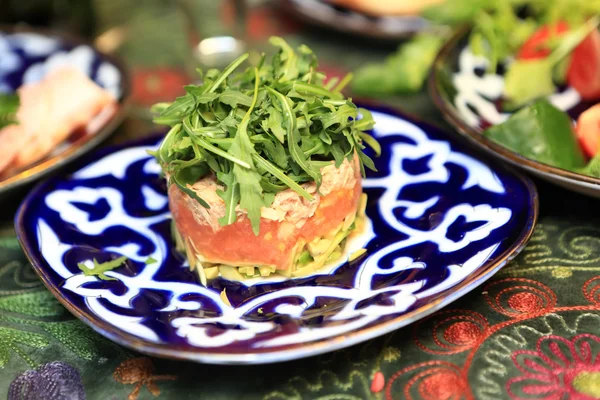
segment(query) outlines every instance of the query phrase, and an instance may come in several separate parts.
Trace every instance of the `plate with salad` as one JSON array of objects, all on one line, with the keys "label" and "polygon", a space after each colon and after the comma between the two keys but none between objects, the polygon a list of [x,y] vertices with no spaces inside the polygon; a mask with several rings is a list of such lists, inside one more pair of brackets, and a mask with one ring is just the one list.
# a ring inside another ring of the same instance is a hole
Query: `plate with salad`
[{"label": "plate with salad", "polygon": [[281,38],[273,37],[274,55],[250,57],[247,53],[222,70],[200,71],[200,83],[187,85],[185,96],[153,106],[156,124],[168,127],[168,133],[90,154],[69,172],[39,185],[23,200],[14,224],[21,245],[44,284],[75,315],[111,340],[148,354],[211,363],[229,364],[278,362],[328,352],[384,334],[430,314],[484,282],[523,248],[533,232],[538,210],[537,194],[532,182],[501,167],[487,165],[438,128],[376,105],[359,106],[341,92],[350,79],[329,79],[319,71],[316,55],[305,45],[294,49]]},{"label": "plate with salad", "polygon": [[575,191],[600,198],[600,160],[598,147],[600,135],[600,35],[598,30],[600,6],[597,2],[574,0],[557,0],[549,2],[523,1],[490,3],[474,17],[470,27],[459,30],[440,52],[430,75],[430,93],[447,120],[460,132],[484,149],[501,158],[540,177]]},{"label": "plate with salad", "polygon": [[119,61],[98,51],[90,45],[78,39],[62,37],[49,33],[23,29],[13,30],[7,28],[0,32],[0,132],[0,195],[6,194],[41,177],[81,155],[112,133],[123,118],[129,87],[126,71]]}]

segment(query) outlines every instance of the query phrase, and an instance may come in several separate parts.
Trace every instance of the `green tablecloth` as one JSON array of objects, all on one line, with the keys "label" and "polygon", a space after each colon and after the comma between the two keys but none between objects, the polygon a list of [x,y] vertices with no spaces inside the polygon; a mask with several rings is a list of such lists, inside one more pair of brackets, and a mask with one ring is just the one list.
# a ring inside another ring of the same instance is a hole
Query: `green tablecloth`
[{"label": "green tablecloth", "polygon": [[[428,319],[369,342],[318,357],[274,365],[234,367],[212,366],[149,358],[111,343],[71,316],[40,283],[20,249],[11,226],[15,205],[5,205],[0,217],[0,398],[7,395],[11,382],[43,383],[43,376],[52,376],[56,383],[73,393],[84,392],[87,399],[319,399],[323,400],[378,399],[571,399],[588,400],[600,398],[600,238],[598,202],[536,181],[540,190],[541,216],[534,236],[523,253],[484,285]],[[192,67],[181,17],[173,3],[160,0],[99,0],[95,2],[99,33],[113,27],[124,28],[125,38],[116,51],[127,61],[133,73],[135,109],[111,141],[116,142],[148,133],[151,128],[143,107],[165,96],[172,97],[186,80],[185,71]],[[252,0],[248,35],[254,46],[264,47],[266,37],[277,33],[294,43],[306,43],[317,52],[326,70],[344,72],[373,59],[382,59],[391,48],[303,26],[275,12],[268,4]],[[193,2],[193,16],[204,35],[223,33],[232,14],[218,1]],[[439,124],[444,124],[425,93],[387,100],[398,107]]]}]

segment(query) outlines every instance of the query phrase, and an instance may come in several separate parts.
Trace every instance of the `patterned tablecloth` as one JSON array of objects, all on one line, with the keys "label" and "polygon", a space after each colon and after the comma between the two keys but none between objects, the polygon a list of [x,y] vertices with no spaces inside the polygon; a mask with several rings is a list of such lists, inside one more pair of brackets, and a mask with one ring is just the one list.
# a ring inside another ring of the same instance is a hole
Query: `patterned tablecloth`
[{"label": "patterned tablecloth", "polygon": [[[49,388],[57,387],[75,399],[155,399],[358,399],[574,399],[583,400],[600,399],[600,238],[598,202],[536,181],[540,190],[541,208],[540,221],[533,238],[522,254],[483,286],[429,318],[411,326],[351,348],[308,359],[274,365],[233,367],[204,365],[149,358],[109,342],[69,314],[45,288],[33,272],[16,240],[11,226],[16,205],[7,203],[0,214],[0,398],[19,399],[18,391],[28,386],[32,398],[48,398]],[[146,134],[152,129],[144,106],[178,94],[193,66],[180,13],[174,3],[161,0],[97,0],[95,4],[98,32],[110,30],[100,43],[121,55],[131,67],[134,85],[132,114],[111,141],[116,142]],[[368,61],[382,59],[391,48],[306,27],[278,13],[261,1],[250,1],[248,37],[254,47],[264,48],[266,37],[277,33],[295,44],[306,43],[316,51],[328,73],[342,73]],[[219,1],[190,2],[193,14],[202,35],[225,33],[234,15]],[[423,118],[442,124],[441,118],[424,92],[413,96],[396,97],[387,101]]]}]

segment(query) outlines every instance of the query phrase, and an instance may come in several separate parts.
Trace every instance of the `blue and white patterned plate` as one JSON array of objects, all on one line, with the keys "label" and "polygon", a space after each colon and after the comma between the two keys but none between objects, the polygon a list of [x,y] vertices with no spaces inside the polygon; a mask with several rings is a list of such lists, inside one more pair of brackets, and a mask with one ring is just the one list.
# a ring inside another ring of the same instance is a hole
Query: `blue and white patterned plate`
[{"label": "blue and white patterned plate", "polygon": [[[530,181],[502,169],[492,168],[464,151],[461,146],[436,128],[381,109],[372,111],[377,123],[374,133],[383,147],[382,156],[375,161],[379,172],[370,174],[363,184],[369,199],[366,212],[371,223],[357,245],[366,247],[367,253],[354,261],[341,263],[311,276],[285,281],[238,283],[219,278],[202,287],[195,272],[189,271],[183,256],[174,249],[165,187],[158,165],[145,151],[156,148],[160,139],[156,137],[114,149],[103,150],[85,160],[87,165],[68,175],[40,184],[23,202],[16,217],[16,230],[23,248],[45,284],[69,310],[100,333],[121,344],[149,354],[212,363],[264,363],[288,360],[335,350],[381,335],[420,319],[477,287],[519,252],[532,234],[537,214],[537,193]],[[129,258],[125,266],[105,274],[116,280],[104,281],[92,276],[84,276],[77,266],[78,262],[90,263],[93,258],[103,262],[124,255]],[[145,265],[150,256],[158,262]],[[228,302],[219,295],[225,289]]]},{"label": "blue and white patterned plate", "polygon": [[49,72],[64,65],[74,66],[86,74],[99,85],[114,95],[118,100],[120,105],[115,115],[85,134],[72,137],[56,147],[49,156],[15,175],[7,176],[0,176],[0,195],[38,179],[42,176],[72,160],[90,149],[108,136],[122,120],[125,114],[125,105],[130,89],[126,71],[119,61],[94,49],[91,45],[77,39],[61,37],[45,33],[30,31],[9,32],[0,30],[0,93],[13,92],[22,85],[39,81]]}]

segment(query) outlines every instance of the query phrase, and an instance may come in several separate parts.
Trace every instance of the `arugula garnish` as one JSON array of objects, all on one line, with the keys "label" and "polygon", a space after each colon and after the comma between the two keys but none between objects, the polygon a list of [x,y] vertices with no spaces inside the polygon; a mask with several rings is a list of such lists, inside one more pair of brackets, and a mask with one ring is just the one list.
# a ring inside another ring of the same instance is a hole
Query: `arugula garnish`
[{"label": "arugula garnish", "polygon": [[147,265],[149,265],[153,264],[157,262],[157,260],[152,257],[148,257],[148,259],[146,259],[144,263]]},{"label": "arugula garnish", "polygon": [[375,170],[373,162],[364,152],[366,143],[378,153],[380,149],[376,141],[364,132],[373,128],[374,120],[367,110],[360,109],[349,99],[344,98],[341,91],[351,79],[351,74],[340,81],[332,80],[325,84],[325,75],[317,71],[317,59],[310,49],[303,45],[295,50],[280,37],[272,37],[269,42],[279,49],[269,60],[263,54],[257,64],[238,72],[239,67],[250,56],[246,53],[221,71],[212,69],[200,74],[203,79],[202,84],[185,86],[186,94],[169,103],[160,103],[153,106],[154,122],[172,127],[157,152],[153,153],[169,179],[169,183],[177,185],[181,190],[204,206],[209,207],[190,186],[201,178],[212,173],[224,189],[217,192],[226,204],[226,213],[219,221],[222,226],[235,223],[237,206],[247,212],[255,235],[259,232],[261,207],[270,205],[276,193],[289,188],[310,201],[314,198],[300,185],[313,181],[320,187],[322,177],[319,169],[333,161],[338,166],[346,159],[351,160],[357,154],[363,175],[365,167]]},{"label": "arugula garnish", "polygon": [[93,262],[93,268],[89,268],[83,263],[78,263],[78,268],[83,272],[85,276],[96,276],[103,280],[115,280],[117,279],[106,275],[105,276],[105,272],[111,271],[116,268],[120,266],[127,260],[127,256],[123,256],[116,259],[107,262],[99,263],[94,257]]},{"label": "arugula garnish", "polygon": [[17,124],[16,114],[19,106],[19,97],[15,94],[0,94],[0,129],[12,124]]}]

